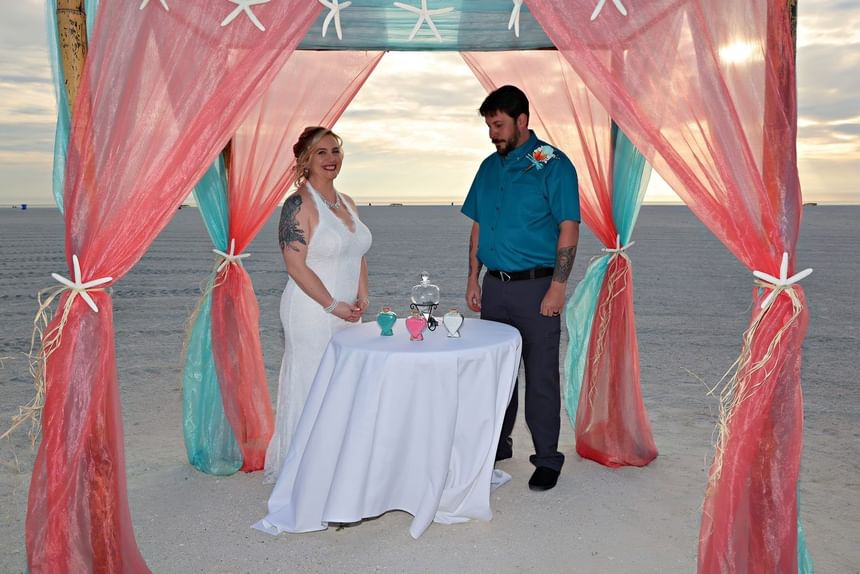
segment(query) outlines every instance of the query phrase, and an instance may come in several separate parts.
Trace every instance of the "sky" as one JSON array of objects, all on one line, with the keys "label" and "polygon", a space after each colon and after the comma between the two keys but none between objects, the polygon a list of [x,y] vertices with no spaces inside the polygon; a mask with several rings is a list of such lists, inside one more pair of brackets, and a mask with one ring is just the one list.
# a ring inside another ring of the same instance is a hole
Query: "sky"
[{"label": "sky", "polygon": [[[360,202],[446,203],[463,201],[479,162],[493,151],[482,120],[475,111],[486,93],[456,53],[399,53],[387,54],[334,128],[345,140],[346,160],[337,186]],[[800,0],[798,26],[798,162],[804,201],[826,203],[860,203],[860,4],[857,0]],[[51,170],[56,112],[46,41],[43,0],[6,0],[0,32],[0,205],[20,204],[52,205]],[[651,203],[678,202],[676,195],[655,176],[645,200]]]}]

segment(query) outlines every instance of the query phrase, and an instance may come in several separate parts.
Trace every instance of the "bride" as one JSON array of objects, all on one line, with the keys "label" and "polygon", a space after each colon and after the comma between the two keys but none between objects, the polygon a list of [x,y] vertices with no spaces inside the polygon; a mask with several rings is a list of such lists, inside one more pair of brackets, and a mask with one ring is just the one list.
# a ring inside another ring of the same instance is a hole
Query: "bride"
[{"label": "bride", "polygon": [[285,348],[279,379],[275,432],[267,449],[264,478],[266,482],[275,482],[280,471],[318,366],[330,337],[339,330],[359,322],[368,305],[368,286],[365,254],[371,246],[371,233],[359,219],[353,199],[335,189],[334,182],[340,171],[343,159],[342,140],[329,129],[322,127],[307,127],[293,147],[296,163],[296,190],[284,203],[279,222],[279,242],[289,279],[280,301],[280,315],[285,335]]}]

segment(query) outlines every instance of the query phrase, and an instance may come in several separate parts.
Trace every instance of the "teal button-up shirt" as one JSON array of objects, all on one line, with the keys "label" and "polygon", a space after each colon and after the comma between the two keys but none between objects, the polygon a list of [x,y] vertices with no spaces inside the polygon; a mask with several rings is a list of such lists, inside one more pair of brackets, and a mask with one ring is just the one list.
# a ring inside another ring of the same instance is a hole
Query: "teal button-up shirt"
[{"label": "teal button-up shirt", "polygon": [[572,163],[563,152],[554,147],[554,157],[541,165],[540,169],[526,157],[542,146],[547,145],[531,131],[527,142],[503,156],[496,151],[482,162],[461,209],[462,213],[479,224],[478,259],[489,269],[512,272],[541,267],[554,267],[559,233],[559,224],[566,220],[580,222],[579,194],[577,173]]}]

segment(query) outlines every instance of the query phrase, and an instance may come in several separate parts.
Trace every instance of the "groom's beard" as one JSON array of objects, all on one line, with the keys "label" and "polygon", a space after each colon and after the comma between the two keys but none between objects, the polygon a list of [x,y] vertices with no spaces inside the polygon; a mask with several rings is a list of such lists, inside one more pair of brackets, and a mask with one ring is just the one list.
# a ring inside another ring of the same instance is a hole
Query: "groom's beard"
[{"label": "groom's beard", "polygon": [[494,140],[493,143],[497,146],[497,151],[501,156],[506,157],[510,151],[514,149],[521,136],[521,131],[516,127],[512,136],[512,137],[506,140]]}]

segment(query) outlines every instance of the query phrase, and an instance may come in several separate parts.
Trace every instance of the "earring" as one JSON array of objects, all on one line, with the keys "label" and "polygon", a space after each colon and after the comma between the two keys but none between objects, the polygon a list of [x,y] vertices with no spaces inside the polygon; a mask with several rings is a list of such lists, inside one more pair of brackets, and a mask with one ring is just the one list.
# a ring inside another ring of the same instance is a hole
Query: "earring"
[{"label": "earring", "polygon": [[309,168],[305,167],[302,172],[305,177],[307,177],[309,174]]}]

